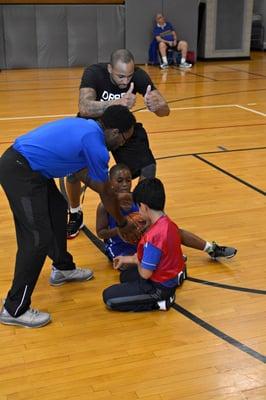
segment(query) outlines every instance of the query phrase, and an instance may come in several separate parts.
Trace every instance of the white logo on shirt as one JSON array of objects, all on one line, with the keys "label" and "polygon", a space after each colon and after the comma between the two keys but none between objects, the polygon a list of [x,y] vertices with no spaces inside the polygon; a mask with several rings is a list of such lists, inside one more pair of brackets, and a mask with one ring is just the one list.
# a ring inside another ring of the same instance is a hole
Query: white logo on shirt
[{"label": "white logo on shirt", "polygon": [[110,93],[109,92],[105,90],[102,94],[101,101],[109,101],[119,99],[124,96],[126,92],[120,94],[116,94]]}]

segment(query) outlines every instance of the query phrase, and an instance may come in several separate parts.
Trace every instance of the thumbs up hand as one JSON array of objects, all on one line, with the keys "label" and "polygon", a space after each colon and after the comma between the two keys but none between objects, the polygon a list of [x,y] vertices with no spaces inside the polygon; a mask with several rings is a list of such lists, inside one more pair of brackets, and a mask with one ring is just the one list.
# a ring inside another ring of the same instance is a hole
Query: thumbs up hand
[{"label": "thumbs up hand", "polygon": [[151,90],[151,85],[148,85],[146,91],[144,98],[144,101],[146,106],[149,111],[154,112],[158,111],[162,106],[164,102],[161,96],[158,91],[159,90]]},{"label": "thumbs up hand", "polygon": [[130,110],[135,104],[136,100],[136,96],[133,92],[134,88],[134,82],[131,82],[128,91],[122,96],[120,104],[121,104],[129,108]]}]

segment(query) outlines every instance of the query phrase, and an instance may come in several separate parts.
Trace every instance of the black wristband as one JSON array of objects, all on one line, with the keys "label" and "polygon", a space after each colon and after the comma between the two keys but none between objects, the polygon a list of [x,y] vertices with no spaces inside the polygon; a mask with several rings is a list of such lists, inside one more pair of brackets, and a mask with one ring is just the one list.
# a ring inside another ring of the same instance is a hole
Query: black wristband
[{"label": "black wristband", "polygon": [[128,221],[126,218],[121,224],[117,223],[117,227],[120,229],[126,227],[126,226],[128,222]]}]

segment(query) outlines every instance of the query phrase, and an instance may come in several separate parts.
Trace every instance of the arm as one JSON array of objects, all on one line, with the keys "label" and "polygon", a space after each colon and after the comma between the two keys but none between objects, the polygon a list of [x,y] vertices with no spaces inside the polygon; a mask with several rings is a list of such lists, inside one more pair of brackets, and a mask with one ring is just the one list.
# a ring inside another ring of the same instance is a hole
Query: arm
[{"label": "arm", "polygon": [[114,269],[118,269],[124,264],[136,264],[138,267],[138,271],[140,275],[143,279],[149,279],[151,276],[153,271],[151,271],[142,267],[138,259],[137,254],[136,252],[134,255],[130,256],[119,256],[114,259],[113,265]]},{"label": "arm", "polygon": [[173,30],[172,29],[173,41],[172,46],[176,46],[177,44],[177,36],[175,31]]},{"label": "arm", "polygon": [[170,114],[170,110],[168,105],[166,101],[157,89],[151,91],[151,87],[152,86],[148,85],[144,99],[145,104],[149,111],[154,112],[157,116],[162,117],[167,116]]},{"label": "arm", "polygon": [[109,228],[108,225],[108,215],[102,203],[100,203],[97,208],[96,215],[96,232],[98,237],[104,240],[108,239],[115,236],[119,233],[117,227],[113,228]]},{"label": "arm", "polygon": [[103,112],[111,105],[116,105],[118,104],[126,106],[130,109],[134,106],[136,98],[135,94],[132,93],[134,88],[134,84],[132,82],[128,91],[124,95],[124,96],[118,99],[107,101],[96,101],[96,93],[95,89],[89,87],[85,88],[80,88],[79,97],[79,112],[80,116],[84,117],[95,118],[102,116]]},{"label": "arm", "polygon": [[159,35],[154,37],[156,38],[154,39],[156,39],[159,44],[160,42],[163,43],[170,45],[171,45],[171,42],[164,39]]},{"label": "arm", "polygon": [[76,174],[77,178],[79,179],[86,185],[99,194],[104,207],[113,217],[116,221],[118,225],[118,229],[119,233],[125,241],[129,240],[130,241],[137,242],[139,238],[139,234],[137,231],[135,224],[121,214],[120,207],[116,193],[113,190],[109,181],[104,182],[92,180],[87,174],[87,170],[84,169]]}]

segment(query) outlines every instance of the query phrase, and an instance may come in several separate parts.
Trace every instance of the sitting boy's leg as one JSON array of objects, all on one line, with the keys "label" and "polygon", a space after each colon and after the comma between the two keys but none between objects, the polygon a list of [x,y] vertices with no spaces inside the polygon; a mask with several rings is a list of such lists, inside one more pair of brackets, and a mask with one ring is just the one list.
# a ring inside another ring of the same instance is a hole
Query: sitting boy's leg
[{"label": "sitting boy's leg", "polygon": [[138,268],[136,264],[133,264],[129,265],[125,265],[128,267],[124,269],[123,268],[121,269],[120,278],[120,282],[123,283],[134,282],[139,280],[140,278],[138,271]]},{"label": "sitting boy's leg", "polygon": [[[159,309],[157,302],[161,299],[155,288],[147,281],[142,280],[144,279],[139,278],[138,280],[127,282],[122,283],[113,285],[107,288],[103,292],[103,300],[109,309],[121,311],[149,311]],[[123,271],[123,275],[126,271]]]}]

